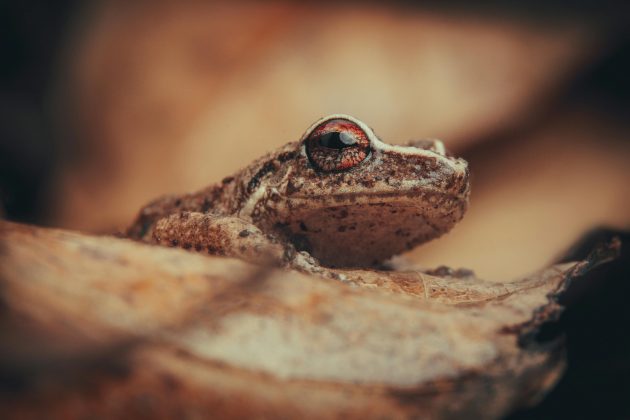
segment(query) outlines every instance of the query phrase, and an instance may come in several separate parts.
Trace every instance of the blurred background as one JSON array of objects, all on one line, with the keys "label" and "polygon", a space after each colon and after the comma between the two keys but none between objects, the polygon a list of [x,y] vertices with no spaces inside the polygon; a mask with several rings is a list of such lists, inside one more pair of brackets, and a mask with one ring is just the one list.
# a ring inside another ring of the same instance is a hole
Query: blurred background
[{"label": "blurred background", "polygon": [[[113,233],[127,226],[144,203],[160,194],[193,191],[223,178],[274,147],[296,139],[315,119],[330,113],[349,113],[369,123],[384,140],[395,144],[413,138],[442,138],[451,150],[471,162],[473,190],[469,214],[449,235],[415,250],[405,257],[427,267],[443,265],[473,268],[480,277],[500,281],[526,274],[555,260],[584,233],[600,225],[624,230],[630,226],[630,10],[628,3],[608,1],[502,1],[475,5],[462,1],[423,2],[254,2],[21,0],[0,2],[0,218],[96,233]],[[556,327],[568,336],[569,370],[558,387],[539,406],[516,414],[513,418],[596,418],[626,418],[630,372],[627,299],[630,255],[626,246],[618,264],[598,271],[599,281],[585,282],[590,288],[568,308]]]},{"label": "blurred background", "polygon": [[349,113],[369,123],[383,140],[393,143],[430,136],[443,139],[451,150],[469,160],[474,177],[470,212],[448,236],[411,252],[408,258],[425,266],[445,265],[470,267],[486,279],[503,280],[525,274],[552,261],[587,230],[602,225],[624,228],[630,225],[630,68],[629,7],[622,3],[589,1],[573,2],[494,2],[481,7],[458,1],[416,3],[410,2],[194,2],[56,1],[4,1],[0,7],[2,55],[0,110],[0,201],[7,219],[105,234],[126,227],[143,204],[160,194],[193,191],[223,178],[274,147],[299,138],[306,126],[329,113]]}]

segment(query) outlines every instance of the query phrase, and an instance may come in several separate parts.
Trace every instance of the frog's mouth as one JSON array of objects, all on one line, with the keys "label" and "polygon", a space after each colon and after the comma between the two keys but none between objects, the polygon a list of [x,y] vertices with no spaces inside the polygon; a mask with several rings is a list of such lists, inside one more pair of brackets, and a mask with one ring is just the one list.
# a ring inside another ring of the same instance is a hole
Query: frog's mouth
[{"label": "frog's mouth", "polygon": [[455,192],[446,192],[434,187],[416,187],[407,189],[402,188],[376,192],[372,191],[357,191],[337,192],[320,196],[314,195],[295,195],[291,196],[286,199],[292,209],[297,207],[308,206],[312,208],[324,209],[330,207],[334,207],[350,205],[355,205],[361,203],[376,205],[381,204],[386,204],[424,208],[427,202],[433,206],[436,202],[451,201],[463,201],[467,200],[469,193],[469,189],[465,188]]},{"label": "frog's mouth", "polygon": [[284,199],[291,205],[300,205],[304,203],[316,207],[324,207],[346,203],[364,202],[373,203],[389,203],[400,201],[412,206],[421,205],[424,201],[441,196],[454,200],[466,200],[469,194],[469,175],[466,162],[461,161],[462,168],[456,170],[451,167],[436,161],[389,155],[379,157],[365,166],[359,167],[346,173],[311,176],[312,181],[294,189],[290,183],[284,192]]}]

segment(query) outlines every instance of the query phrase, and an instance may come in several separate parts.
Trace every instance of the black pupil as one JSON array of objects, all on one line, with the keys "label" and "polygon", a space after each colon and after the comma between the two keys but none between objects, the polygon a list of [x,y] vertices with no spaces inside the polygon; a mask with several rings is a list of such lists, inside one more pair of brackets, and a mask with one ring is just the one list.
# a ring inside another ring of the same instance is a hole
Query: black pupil
[{"label": "black pupil", "polygon": [[330,132],[323,135],[319,138],[319,144],[323,147],[334,149],[342,149],[353,145],[356,143],[356,139],[348,133],[344,132]]}]

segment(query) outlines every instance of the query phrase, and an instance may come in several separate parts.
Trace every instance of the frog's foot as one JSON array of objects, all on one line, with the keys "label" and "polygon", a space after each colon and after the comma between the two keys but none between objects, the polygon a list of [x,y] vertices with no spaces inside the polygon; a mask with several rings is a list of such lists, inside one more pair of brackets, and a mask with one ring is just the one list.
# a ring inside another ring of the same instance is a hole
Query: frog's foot
[{"label": "frog's foot", "polygon": [[324,270],[317,259],[312,256],[307,252],[303,251],[297,251],[291,246],[287,251],[285,258],[287,262],[288,267],[300,271],[307,273],[311,273],[315,274],[323,272]]},{"label": "frog's foot", "polygon": [[264,234],[259,228],[247,221],[237,217],[195,212],[181,212],[158,220],[153,230],[151,242],[166,246],[177,247],[196,252],[239,258],[259,264],[281,266],[287,265],[285,249],[274,237]]},{"label": "frog's foot", "polygon": [[295,270],[308,274],[313,274],[325,278],[343,281],[347,279],[344,274],[340,274],[337,270],[332,269],[322,266],[317,259],[312,256],[307,252],[303,251],[298,252],[296,250],[288,259],[288,267]]}]

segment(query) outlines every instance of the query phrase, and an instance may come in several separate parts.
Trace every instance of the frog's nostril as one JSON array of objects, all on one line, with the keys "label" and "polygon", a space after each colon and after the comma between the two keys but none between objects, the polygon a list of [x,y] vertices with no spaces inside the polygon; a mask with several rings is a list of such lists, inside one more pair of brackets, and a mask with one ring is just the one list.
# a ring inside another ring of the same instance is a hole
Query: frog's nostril
[{"label": "frog's nostril", "polygon": [[446,153],[444,145],[441,140],[433,139],[418,139],[416,140],[412,140],[407,143],[407,146],[412,147],[418,148],[424,150],[429,150],[437,153],[443,155],[447,154]]}]

